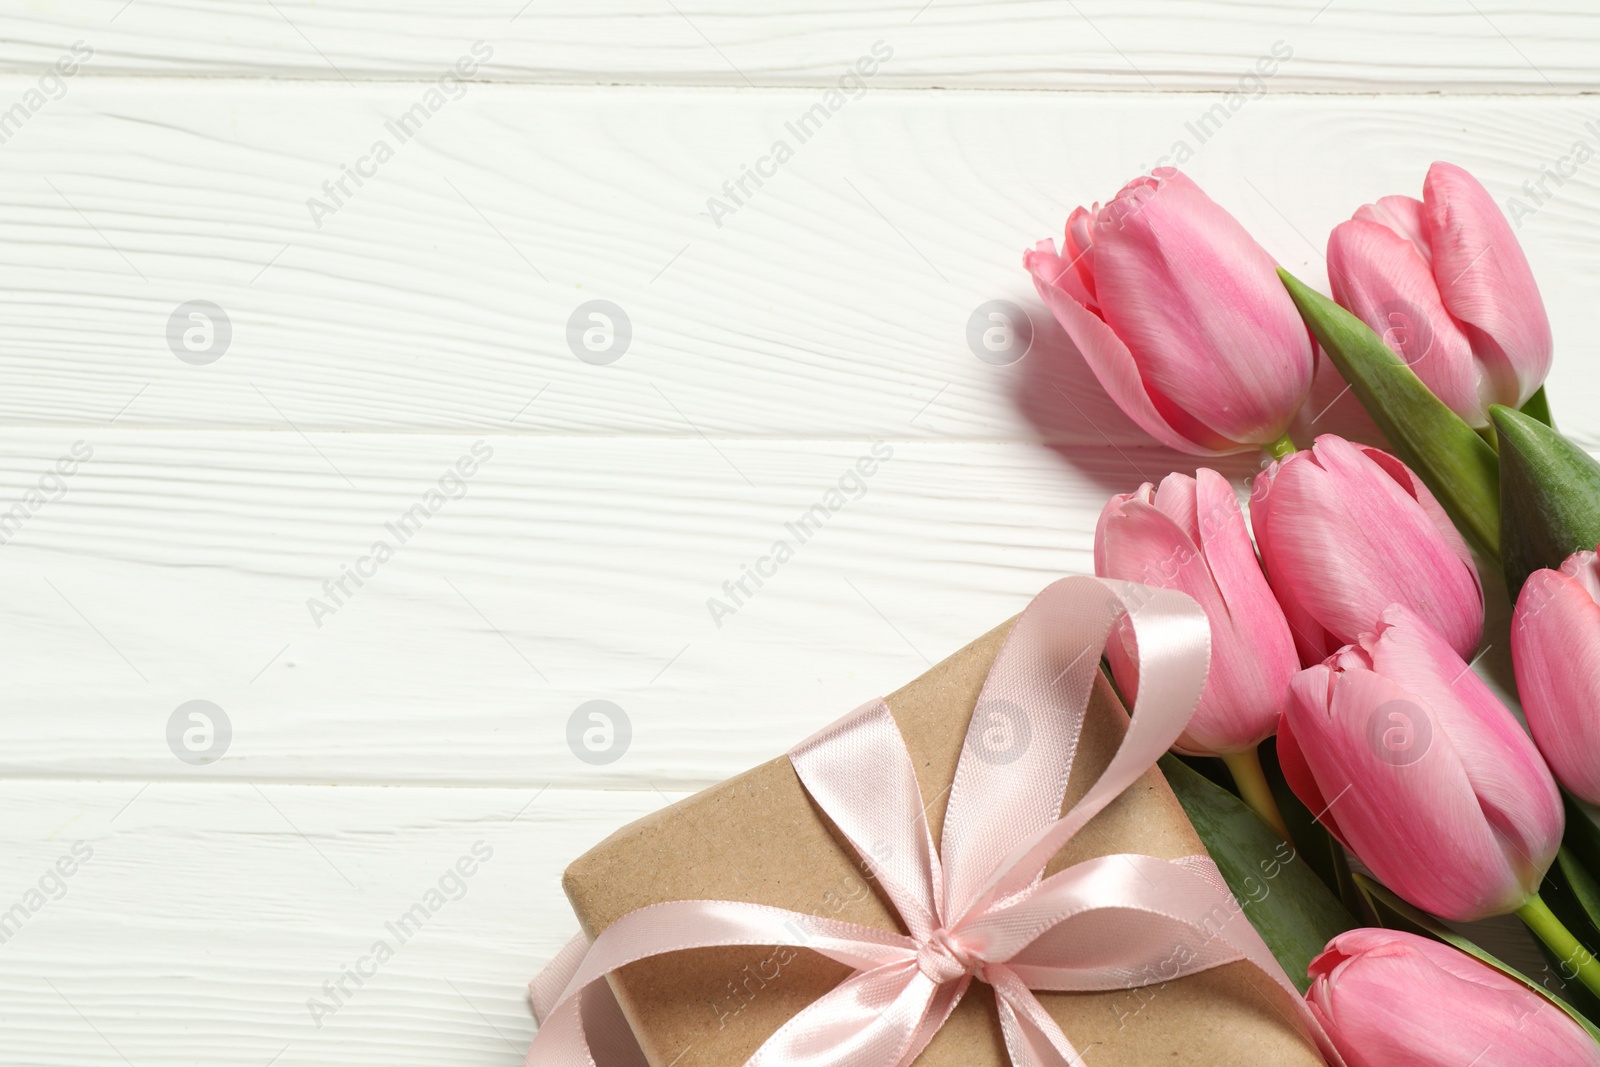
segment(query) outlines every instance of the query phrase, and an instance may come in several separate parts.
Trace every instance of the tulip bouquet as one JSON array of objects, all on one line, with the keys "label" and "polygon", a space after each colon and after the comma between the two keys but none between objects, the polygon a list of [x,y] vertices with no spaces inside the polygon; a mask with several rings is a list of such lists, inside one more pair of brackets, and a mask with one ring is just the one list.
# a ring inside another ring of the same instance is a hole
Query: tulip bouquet
[{"label": "tulip bouquet", "polygon": [[[1282,271],[1236,220],[1170,167],[1128,183],[1109,204],[1071,212],[1061,246],[1045,240],[1023,256],[1040,296],[1113,400],[1159,443],[1195,456],[1265,452],[1245,509],[1229,479],[1212,468],[1173,474],[1107,501],[1095,533],[1096,573],[1187,592],[1209,614],[1213,665],[1200,705],[1174,752],[1233,792],[1260,820],[1195,820],[1232,885],[1239,834],[1267,833],[1292,842],[1321,877],[1320,900],[1252,914],[1268,943],[1305,976],[1308,999],[1350,1064],[1600,1064],[1600,831],[1588,806],[1600,803],[1600,467],[1555,429],[1543,387],[1553,356],[1552,332],[1528,261],[1490,195],[1465,169],[1437,162],[1424,179],[1421,199],[1392,195],[1359,209],[1328,237],[1329,299]],[[1321,350],[1371,416],[1387,447],[1324,433],[1301,447],[1293,438]],[[1486,636],[1484,572],[1501,571],[1515,604],[1508,640],[1526,725],[1470,667]],[[1554,981],[1536,982],[1476,948],[1450,925],[1513,913],[1541,940]],[[1105,657],[1114,681],[1130,699],[1139,686],[1130,636]],[[1168,775],[1186,805],[1209,785],[1169,757]],[[1310,949],[1295,908],[1332,914]]]}]

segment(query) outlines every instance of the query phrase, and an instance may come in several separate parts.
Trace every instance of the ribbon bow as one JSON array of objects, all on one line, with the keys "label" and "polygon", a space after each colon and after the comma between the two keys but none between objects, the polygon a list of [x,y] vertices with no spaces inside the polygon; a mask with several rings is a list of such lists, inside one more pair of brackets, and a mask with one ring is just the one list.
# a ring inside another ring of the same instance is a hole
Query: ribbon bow
[{"label": "ribbon bow", "polygon": [[[1170,860],[1135,854],[1104,855],[1040,879],[1046,865],[1068,839],[1149,768],[1181,734],[1198,703],[1209,664],[1209,629],[1204,613],[1182,593],[1096,578],[1072,577],[1049,585],[1018,618],[985,681],[951,786],[940,849],[935,850],[910,755],[884,701],[866,704],[796,747],[788,754],[806,790],[857,850],[897,910],[906,935],[753,903],[701,900],[666,902],[635,910],[610,925],[585,949],[581,935],[530,986],[540,1023],[526,1067],[597,1067],[584,1027],[585,1005],[607,994],[603,976],[638,959],[697,947],[796,944],[853,967],[854,973],[788,1021],[750,1057],[746,1067],[910,1067],[976,979],[992,985],[1006,1047],[1014,1067],[1078,1066],[1083,1060],[1032,991],[1102,991],[1151,985],[1241,959],[1252,961],[1291,995],[1310,1034],[1329,1052],[1320,1028],[1229,892],[1214,864],[1202,855]],[[1126,735],[1100,778],[1068,812],[1060,813],[1101,652],[1122,619],[1128,619],[1140,662],[1138,692]],[[610,1048],[598,1057],[601,1067],[643,1062],[636,1050]],[[590,1028],[613,1045],[619,1012]]]}]

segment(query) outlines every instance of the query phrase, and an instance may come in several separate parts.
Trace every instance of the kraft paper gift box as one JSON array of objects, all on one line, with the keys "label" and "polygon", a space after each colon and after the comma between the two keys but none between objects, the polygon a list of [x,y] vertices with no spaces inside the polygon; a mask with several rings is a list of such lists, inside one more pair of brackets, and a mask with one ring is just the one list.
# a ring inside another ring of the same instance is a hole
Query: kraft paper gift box
[{"label": "kraft paper gift box", "polygon": [[[665,900],[718,899],[753,902],[905,932],[857,854],[809,798],[786,757],[780,757],[625,827],[573,863],[564,874],[564,887],[585,932],[592,938],[627,912]],[[1288,994],[1246,961],[1149,986],[1095,993],[1038,992],[1037,997],[1092,1067],[1156,1064],[1317,1067],[1324,1061],[1298,1028]],[[848,975],[848,967],[792,944],[765,947],[695,949],[631,963],[607,979],[651,1067],[737,1067],[781,1025]],[[1011,621],[959,651],[886,699],[914,762],[934,841],[940,840],[948,790],[978,695]],[[1161,773],[1153,767],[1071,839],[1046,868],[1045,875],[1090,858],[1129,851],[1169,859],[1205,851]],[[1008,1063],[990,987],[977,982],[917,1061],[918,1067],[1002,1067]],[[1066,797],[1067,806],[1082,796],[1107,765],[1126,727],[1127,714],[1103,676],[1096,683]]]}]

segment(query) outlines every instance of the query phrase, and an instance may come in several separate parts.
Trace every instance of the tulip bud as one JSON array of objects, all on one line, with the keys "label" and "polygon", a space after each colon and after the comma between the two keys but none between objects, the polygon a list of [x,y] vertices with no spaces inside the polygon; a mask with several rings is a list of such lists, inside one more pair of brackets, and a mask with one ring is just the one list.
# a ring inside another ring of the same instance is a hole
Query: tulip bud
[{"label": "tulip bud", "polygon": [[1554,774],[1569,791],[1592,804],[1600,804],[1600,560],[1594,551],[1577,551],[1557,570],[1544,569],[1534,572],[1524,584],[1516,604],[1511,633],[1511,645],[1517,685],[1530,731]]},{"label": "tulip bud", "polygon": [[1108,205],[1076,209],[1069,218],[1061,254],[1050,240],[1042,241],[1023,258],[1039,292],[1115,403],[1162,444],[1191,454],[1215,455],[1271,446],[1282,438],[1312,385],[1313,351],[1308,331],[1276,277],[1273,260],[1233,218],[1176,169],[1162,168],[1128,183]]},{"label": "tulip bud", "polygon": [[1266,572],[1291,627],[1304,664],[1315,664],[1375,626],[1381,613],[1391,602],[1406,605],[1438,630],[1462,657],[1473,655],[1482,632],[1483,597],[1477,571],[1465,543],[1425,485],[1398,459],[1380,450],[1324,434],[1310,450],[1297,452],[1273,464],[1256,478],[1250,511]]},{"label": "tulip bud", "polygon": [[1441,161],[1429,168],[1421,201],[1405,196],[1390,196],[1363,207],[1331,233],[1328,245],[1329,280],[1335,299],[1383,337],[1438,398],[1475,428],[1488,427],[1490,404],[1520,407],[1540,388],[1551,366],[1553,345],[1549,321],[1529,264],[1507,221],[1485,188],[1464,169]]},{"label": "tulip bud", "polygon": [[[1211,669],[1197,710],[1175,748],[1189,754],[1220,755],[1247,751],[1275,732],[1286,698],[1288,682],[1298,666],[1288,626],[1261,571],[1233,487],[1216,471],[1201,468],[1194,477],[1170,474],[1157,489],[1147,482],[1136,492],[1111,498],[1100,515],[1094,546],[1096,575],[1182,591],[1195,599],[1207,613],[1211,632]],[[1133,658],[1113,642],[1110,656],[1115,674],[1125,693],[1136,691]]]},{"label": "tulip bud", "polygon": [[1497,453],[1470,426],[1440,401],[1390,347],[1357,317],[1281,269],[1279,275],[1319,344],[1400,458],[1420,476],[1464,535],[1491,558],[1500,557],[1500,492]]},{"label": "tulip bud", "polygon": [[1325,662],[1296,674],[1276,744],[1285,777],[1301,802],[1390,889],[1424,910],[1452,921],[1468,921],[1516,911],[1532,898],[1559,848],[1565,819],[1555,782],[1536,748],[1510,712],[1436,631],[1404,606],[1386,608],[1374,631]]},{"label": "tulip bud", "polygon": [[1306,995],[1308,1005],[1350,1067],[1528,1067],[1600,1067],[1600,1046],[1571,1018],[1545,998],[1471,956],[1442,943],[1401,931],[1366,928],[1348,931],[1333,938],[1309,967],[1312,983]]}]

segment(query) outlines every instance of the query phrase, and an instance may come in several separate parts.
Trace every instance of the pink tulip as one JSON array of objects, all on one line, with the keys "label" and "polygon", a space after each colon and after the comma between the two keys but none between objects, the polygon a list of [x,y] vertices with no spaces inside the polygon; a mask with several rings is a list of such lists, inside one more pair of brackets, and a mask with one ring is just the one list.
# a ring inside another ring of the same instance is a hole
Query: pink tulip
[{"label": "pink tulip", "polygon": [[1252,520],[1267,575],[1295,635],[1303,664],[1313,665],[1375,626],[1382,611],[1391,603],[1402,603],[1433,625],[1464,658],[1473,655],[1482,632],[1483,598],[1477,571],[1463,539],[1428,489],[1408,467],[1386,452],[1325,434],[1310,448],[1275,463],[1256,478],[1251,507]]},{"label": "pink tulip", "polygon": [[1562,1010],[1525,986],[1461,951],[1439,942],[1401,931],[1368,928],[1348,931],[1335,937],[1307,969],[1313,981],[1305,999],[1350,1067],[1600,1067],[1600,1047]]},{"label": "pink tulip", "polygon": [[1384,884],[1417,906],[1449,920],[1464,921],[1509,913],[1532,899],[1560,844],[1565,818],[1555,782],[1533,743],[1510,712],[1436,631],[1404,606],[1391,605],[1361,642],[1296,675],[1276,742],[1285,777],[1296,795]]},{"label": "pink tulip", "polygon": [[1579,551],[1566,559],[1559,570],[1539,569],[1526,580],[1517,601],[1511,635],[1511,646],[1518,689],[1531,733],[1557,778],[1574,794],[1591,803],[1600,804],[1600,560],[1594,551]]},{"label": "pink tulip", "polygon": [[1334,299],[1379,332],[1444,403],[1474,427],[1487,427],[1489,404],[1521,407],[1542,384],[1551,366],[1553,344],[1548,318],[1528,262],[1507,221],[1484,187],[1462,168],[1441,162],[1429,168],[1421,202],[1406,196],[1390,196],[1363,207],[1330,234],[1327,256]]},{"label": "pink tulip", "polygon": [[1235,220],[1176,169],[1163,168],[1128,183],[1108,205],[1072,211],[1060,255],[1048,239],[1023,256],[1037,289],[1113,400],[1138,424],[1164,445],[1195,455],[1222,454],[1269,446],[1283,437],[1312,384],[1313,350],[1308,331],[1275,272],[1274,261]]},{"label": "pink tulip", "polygon": [[[1182,591],[1195,599],[1208,614],[1211,632],[1211,668],[1199,706],[1176,748],[1190,754],[1221,755],[1249,750],[1274,732],[1286,701],[1288,682],[1298,666],[1288,626],[1261,571],[1233,487],[1216,471],[1201,468],[1194,477],[1171,473],[1156,489],[1147,482],[1136,492],[1111,498],[1101,513],[1095,537],[1095,574]],[[1112,665],[1125,694],[1136,689],[1132,659],[1113,646]]]}]

